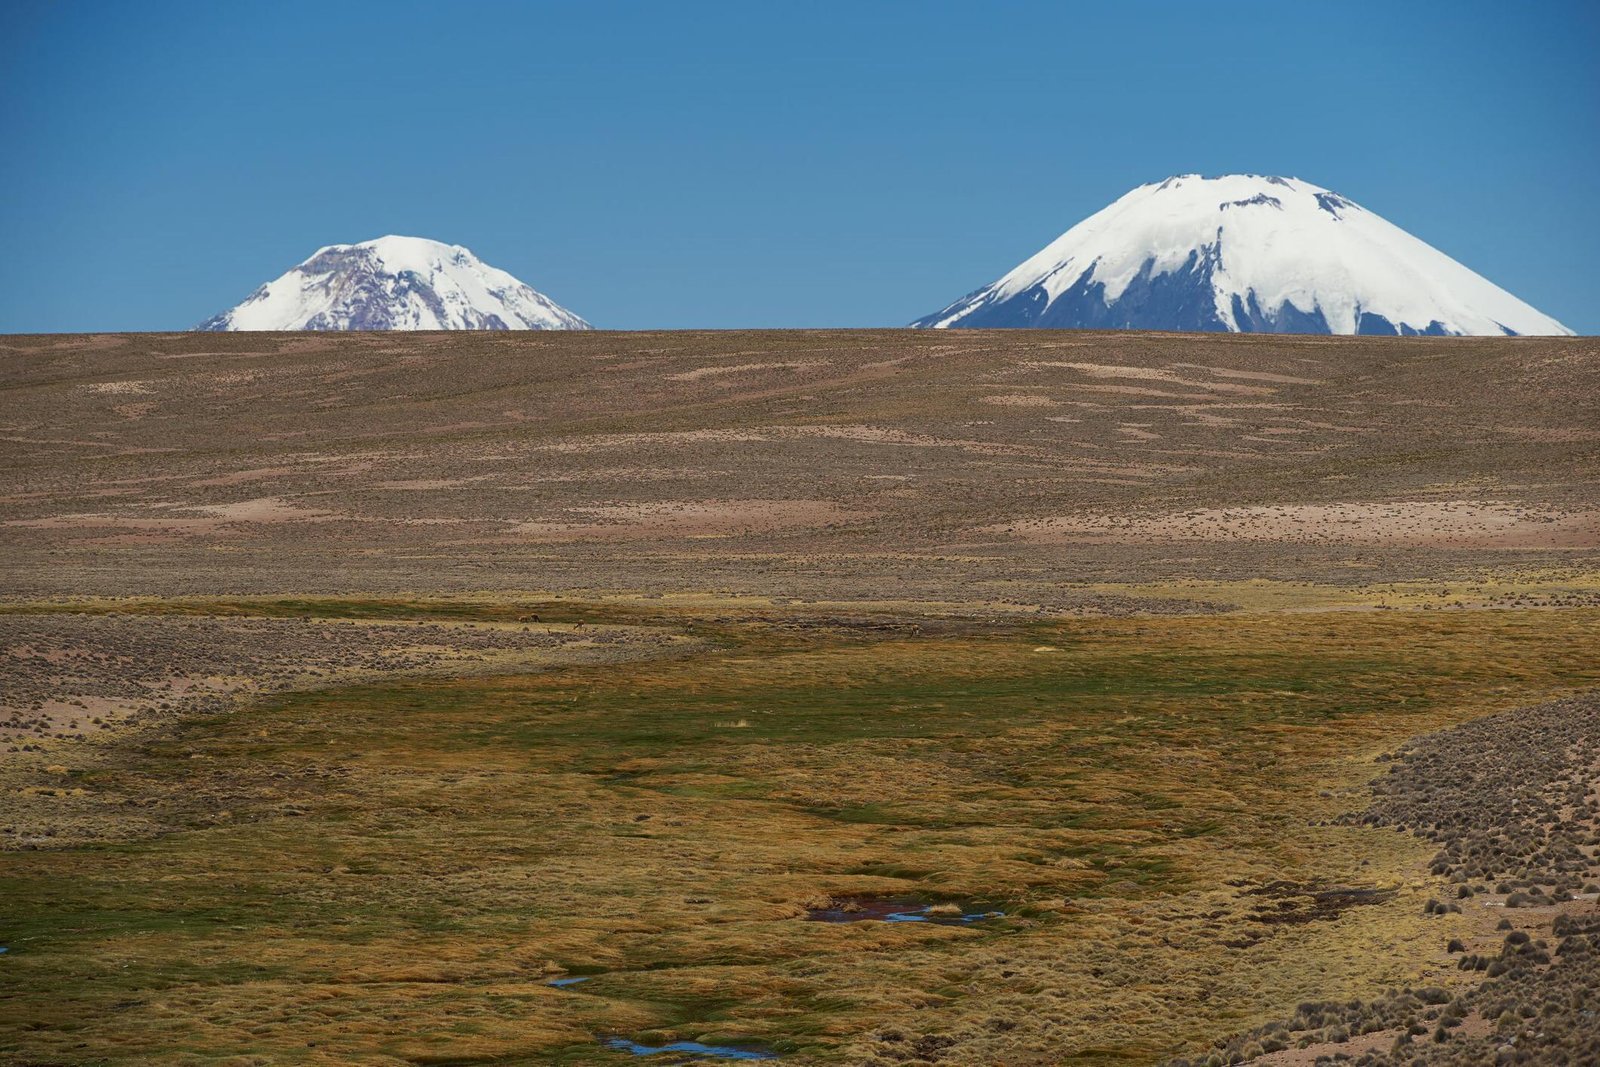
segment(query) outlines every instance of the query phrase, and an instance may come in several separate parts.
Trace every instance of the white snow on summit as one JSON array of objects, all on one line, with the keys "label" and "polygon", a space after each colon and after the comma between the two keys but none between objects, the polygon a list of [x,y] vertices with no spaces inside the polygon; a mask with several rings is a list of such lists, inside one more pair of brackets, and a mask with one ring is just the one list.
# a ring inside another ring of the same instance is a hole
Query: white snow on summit
[{"label": "white snow on summit", "polygon": [[246,301],[196,327],[200,330],[237,331],[290,330],[457,330],[590,329],[588,323],[506,272],[486,265],[464,247],[413,237],[388,236],[357,244],[325,246],[299,265],[255,291]]},{"label": "white snow on summit", "polygon": [[1139,187],[1075,226],[993,284],[914,324],[918,326],[1041,326],[1215,330],[1258,332],[1415,333],[1468,335],[1571,334],[1569,329],[1422,241],[1340,195],[1299,179],[1241,175],[1208,178],[1187,174]]}]

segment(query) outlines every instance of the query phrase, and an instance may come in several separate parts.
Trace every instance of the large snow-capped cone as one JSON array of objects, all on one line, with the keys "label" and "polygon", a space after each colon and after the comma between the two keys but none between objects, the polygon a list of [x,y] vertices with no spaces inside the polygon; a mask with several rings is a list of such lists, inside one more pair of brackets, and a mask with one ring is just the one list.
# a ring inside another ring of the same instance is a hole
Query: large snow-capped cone
[{"label": "large snow-capped cone", "polygon": [[196,330],[230,331],[323,330],[552,330],[592,328],[584,320],[502,270],[488,266],[463,247],[415,237],[387,236],[368,242],[324,247],[298,266],[260,288],[239,305],[200,324]]},{"label": "large snow-capped cone", "polygon": [[1474,335],[1565,335],[1573,332],[1427,244],[1340,195],[1299,179],[1242,175],[1213,178],[1186,175],[1139,187],[1085,220],[994,283],[911,325],[919,327],[1032,327],[1298,333]]}]

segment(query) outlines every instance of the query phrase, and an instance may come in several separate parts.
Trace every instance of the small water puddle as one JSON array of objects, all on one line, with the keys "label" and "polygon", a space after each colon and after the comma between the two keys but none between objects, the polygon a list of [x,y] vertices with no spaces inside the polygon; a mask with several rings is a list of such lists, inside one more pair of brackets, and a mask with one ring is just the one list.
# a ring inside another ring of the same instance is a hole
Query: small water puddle
[{"label": "small water puddle", "polygon": [[682,1041],[656,1046],[650,1046],[619,1037],[602,1039],[606,1047],[630,1053],[637,1056],[646,1056],[664,1053],[691,1053],[697,1055],[736,1060],[766,1060],[779,1058],[777,1053],[751,1046],[728,1046],[710,1045],[692,1041]]},{"label": "small water puddle", "polygon": [[939,925],[965,925],[1005,916],[1004,912],[996,910],[969,910],[972,905],[936,904],[913,898],[842,897],[831,900],[826,906],[808,910],[806,920],[830,923],[844,923],[862,921],[879,921],[895,923],[923,922]]},{"label": "small water puddle", "polygon": [[594,976],[572,976],[549,980],[545,984],[559,988],[566,988],[584,982],[588,981]]}]

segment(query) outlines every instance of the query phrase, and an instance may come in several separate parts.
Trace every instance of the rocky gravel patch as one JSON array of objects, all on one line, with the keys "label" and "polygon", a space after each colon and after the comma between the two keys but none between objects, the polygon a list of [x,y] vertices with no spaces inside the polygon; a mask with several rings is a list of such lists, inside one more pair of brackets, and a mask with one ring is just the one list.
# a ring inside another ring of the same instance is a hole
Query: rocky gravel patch
[{"label": "rocky gravel patch", "polygon": [[1430,871],[1457,887],[1450,902],[1429,901],[1429,914],[1497,908],[1496,945],[1474,952],[1458,940],[1448,944],[1460,970],[1484,975],[1479,985],[1456,990],[1437,986],[1391,989],[1376,999],[1301,1003],[1293,1016],[1227,1039],[1194,1060],[1174,1059],[1169,1067],[1219,1067],[1239,1063],[1405,1067],[1600,1063],[1600,818],[1600,695],[1589,695],[1496,715],[1418,739],[1388,757],[1389,771],[1373,783],[1374,802],[1344,822],[1408,830],[1441,846]]},{"label": "rocky gravel patch", "polygon": [[[1351,1064],[1355,1067],[1459,1067],[1520,1064],[1581,1065],[1600,1061],[1600,914],[1557,916],[1550,937],[1535,938],[1520,929],[1507,934],[1488,966],[1489,979],[1475,989],[1459,994],[1438,986],[1390,990],[1377,999],[1302,1003],[1292,1017],[1229,1040],[1220,1049],[1193,1061],[1194,1067],[1255,1062],[1264,1063]],[[1463,963],[1476,963],[1489,957],[1463,957]],[[1192,1062],[1177,1060],[1173,1067]]]},{"label": "rocky gravel patch", "polygon": [[1567,898],[1595,882],[1600,837],[1600,700],[1590,695],[1492,716],[1414,741],[1389,758],[1390,771],[1372,784],[1375,800],[1365,811],[1344,820],[1352,824],[1404,828],[1441,845],[1431,872],[1459,886],[1464,896],[1486,891],[1491,884],[1500,895],[1524,891],[1531,897]]}]

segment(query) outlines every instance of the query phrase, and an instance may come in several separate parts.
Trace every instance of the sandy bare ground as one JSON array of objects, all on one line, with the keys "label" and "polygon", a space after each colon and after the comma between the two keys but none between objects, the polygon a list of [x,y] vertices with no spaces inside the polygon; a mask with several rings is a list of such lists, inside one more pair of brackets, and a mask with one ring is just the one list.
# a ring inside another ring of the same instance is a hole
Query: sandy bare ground
[{"label": "sandy bare ground", "polygon": [[511,528],[512,539],[563,541],[636,540],[670,537],[726,537],[746,533],[820,527],[861,518],[828,501],[780,500],[717,500],[709,501],[675,501],[645,504],[596,506],[573,511],[590,521],[530,522]]},{"label": "sandy bare ground", "polygon": [[529,335],[11,337],[0,340],[0,595],[542,589],[666,592],[688,589],[811,599],[858,597],[1070,605],[1081,583],[1266,577],[1344,582],[1546,568],[1600,569],[1600,416],[1594,397],[1600,357],[1592,340],[1291,338],[1082,333],[859,331]]},{"label": "sandy bare ground", "polygon": [[1147,516],[1102,514],[1030,521],[1010,529],[1026,539],[1048,543],[1250,542],[1259,543],[1371,545],[1488,550],[1594,550],[1600,547],[1600,511],[1566,512],[1468,500],[1430,500],[1309,505],[1270,505],[1225,509],[1207,509]]}]

